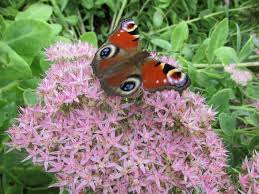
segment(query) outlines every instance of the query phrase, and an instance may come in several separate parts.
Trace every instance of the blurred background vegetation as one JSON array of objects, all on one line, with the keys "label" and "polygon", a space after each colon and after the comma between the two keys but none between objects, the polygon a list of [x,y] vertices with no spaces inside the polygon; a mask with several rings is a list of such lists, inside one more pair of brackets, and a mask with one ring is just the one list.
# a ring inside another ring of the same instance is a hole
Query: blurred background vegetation
[{"label": "blurred background vegetation", "polygon": [[[48,185],[55,182],[54,175],[43,172],[41,168],[33,166],[30,162],[20,163],[26,157],[26,153],[13,151],[7,153],[4,143],[8,141],[8,137],[5,132],[11,125],[18,113],[21,106],[29,106],[38,102],[35,94],[35,90],[38,84],[51,64],[45,58],[43,49],[58,41],[71,41],[82,40],[97,46],[104,42],[109,34],[118,24],[122,18],[133,18],[140,28],[143,49],[154,51],[175,57],[190,75],[192,82],[191,90],[201,93],[218,112],[217,117],[213,126],[223,140],[229,152],[229,165],[228,172],[235,183],[243,159],[259,148],[259,115],[255,105],[259,98],[258,66],[259,56],[255,52],[259,47],[259,0],[137,0],[0,0],[0,143],[0,193],[9,194],[50,194],[59,193],[58,189],[54,188],[48,189]],[[253,80],[246,86],[240,86],[234,82],[222,67],[230,63],[234,63],[246,70],[253,72]]]}]

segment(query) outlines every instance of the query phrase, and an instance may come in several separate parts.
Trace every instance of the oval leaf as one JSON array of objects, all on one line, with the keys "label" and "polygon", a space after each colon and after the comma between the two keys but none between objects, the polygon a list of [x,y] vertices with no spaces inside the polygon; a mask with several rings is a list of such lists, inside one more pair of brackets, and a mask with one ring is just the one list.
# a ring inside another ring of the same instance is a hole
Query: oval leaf
[{"label": "oval leaf", "polygon": [[171,50],[171,44],[167,41],[162,39],[156,38],[152,39],[151,38],[151,43],[157,46],[167,50]]},{"label": "oval leaf", "polygon": [[188,24],[187,26],[186,22],[182,22],[178,24],[177,24],[175,28],[173,29],[171,37],[171,42],[173,51],[178,51],[183,47],[184,43],[188,38],[189,33]]},{"label": "oval leaf", "polygon": [[241,62],[248,58],[249,56],[254,50],[253,40],[252,37],[251,37],[242,48],[239,54],[239,61]]},{"label": "oval leaf", "polygon": [[15,20],[28,19],[36,19],[44,21],[50,20],[49,19],[52,14],[53,10],[51,6],[45,4],[41,4],[37,3],[29,6],[25,11],[21,12],[18,13],[15,19]]},{"label": "oval leaf", "polygon": [[209,38],[208,38],[204,40],[199,46],[194,56],[193,57],[192,62],[195,63],[199,63],[203,62],[203,60],[207,57],[204,54],[208,47],[209,42]]},{"label": "oval leaf", "polygon": [[245,94],[249,97],[256,100],[259,100],[259,91],[258,93],[259,89],[259,86],[248,85],[248,88],[247,86]]},{"label": "oval leaf", "polygon": [[234,117],[233,116],[229,116],[229,115],[225,113],[221,113],[219,116],[219,123],[222,130],[226,135],[231,135],[236,127],[236,121]]},{"label": "oval leaf", "polygon": [[38,99],[34,90],[30,89],[26,89],[23,93],[23,98],[26,105],[34,105],[38,103]]},{"label": "oval leaf", "polygon": [[222,21],[215,25],[214,29],[211,34],[210,36],[210,40],[206,54],[207,56],[208,61],[211,63],[213,62],[215,55],[215,53],[214,53],[216,49],[224,45],[227,39],[229,31],[228,19],[226,18],[222,20]]},{"label": "oval leaf", "polygon": [[85,41],[83,42],[87,42],[95,46],[96,47],[98,46],[98,42],[97,37],[95,32],[86,32],[80,36],[80,40]]},{"label": "oval leaf", "polygon": [[226,64],[234,63],[238,62],[238,58],[236,52],[233,48],[229,47],[221,47],[217,49],[216,48],[215,53],[216,57],[220,60],[221,63]]},{"label": "oval leaf", "polygon": [[220,112],[227,111],[229,108],[229,101],[231,97],[231,93],[232,93],[231,89],[226,88],[228,89],[223,89],[219,91],[211,97],[210,101],[209,99],[209,104],[213,106],[216,110],[216,111]]},{"label": "oval leaf", "polygon": [[35,20],[31,20],[25,19],[27,20],[19,20],[12,23],[8,26],[5,32],[4,37],[4,41],[14,50],[26,60],[30,63],[32,59],[41,49],[49,44],[53,36],[52,28],[46,23],[41,21]]},{"label": "oval leaf", "polygon": [[24,59],[20,57],[17,53],[6,44],[4,42],[0,42],[0,73],[1,71],[0,81],[9,80],[13,80],[24,79],[28,78],[32,76],[32,74],[31,70],[29,66]]},{"label": "oval leaf", "polygon": [[163,14],[161,10],[159,9],[157,9],[153,16],[153,23],[156,27],[160,27],[162,25],[163,21]]}]

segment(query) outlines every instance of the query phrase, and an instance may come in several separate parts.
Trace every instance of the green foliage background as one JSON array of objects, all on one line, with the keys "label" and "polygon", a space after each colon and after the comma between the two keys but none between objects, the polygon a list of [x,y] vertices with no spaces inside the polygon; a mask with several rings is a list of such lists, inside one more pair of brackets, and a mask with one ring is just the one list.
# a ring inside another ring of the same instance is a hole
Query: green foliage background
[{"label": "green foliage background", "polygon": [[[192,80],[191,90],[201,93],[214,108],[218,111],[217,118],[213,126],[217,133],[222,137],[229,152],[229,173],[235,183],[238,176],[240,165],[245,156],[251,156],[253,150],[259,150],[259,113],[253,104],[259,97],[259,82],[255,74],[258,73],[259,57],[254,51],[259,47],[259,40],[256,36],[259,32],[259,0],[231,0],[228,6],[223,0],[72,0],[1,0],[0,5],[0,153],[0,193],[11,194],[55,194],[59,192],[57,188],[48,189],[48,185],[55,182],[54,176],[43,172],[41,168],[33,166],[30,162],[20,163],[26,157],[26,153],[13,151],[7,153],[4,143],[8,141],[8,137],[5,132],[16,117],[21,106],[29,106],[38,102],[35,93],[35,89],[50,65],[46,60],[43,52],[45,48],[57,41],[74,41],[80,39],[95,45],[100,44],[106,40],[107,36],[117,25],[122,18],[133,18],[139,25],[142,41],[142,47],[145,49],[158,51],[163,54],[174,56],[184,67],[189,74]],[[222,66],[236,62],[240,67],[253,72],[253,80],[245,87],[241,87],[231,80],[228,74],[224,72]]]}]

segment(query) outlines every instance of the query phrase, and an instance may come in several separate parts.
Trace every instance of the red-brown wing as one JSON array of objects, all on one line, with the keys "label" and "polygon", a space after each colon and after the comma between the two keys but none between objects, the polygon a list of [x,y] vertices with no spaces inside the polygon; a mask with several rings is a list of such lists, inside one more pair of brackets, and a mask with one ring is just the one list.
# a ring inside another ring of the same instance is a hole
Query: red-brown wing
[{"label": "red-brown wing", "polygon": [[139,52],[139,36],[137,26],[133,20],[131,19],[125,19],[127,20],[123,20],[115,31],[109,35],[107,42],[102,45],[97,52],[93,61],[92,64],[94,72],[98,77],[102,76],[112,68],[115,66],[117,66],[127,59]]},{"label": "red-brown wing", "polygon": [[[121,96],[127,96],[131,95],[137,91],[141,85],[142,82],[138,71],[134,65],[130,65],[132,66],[127,66],[127,68],[120,68],[120,66],[118,66],[119,68],[109,73],[105,74],[105,75],[101,80],[100,78],[102,88],[103,88],[106,93],[111,95],[113,94]],[[123,63],[122,66],[124,65]]]},{"label": "red-brown wing", "polygon": [[143,88],[146,90],[152,91],[168,89],[173,89],[178,91],[182,91],[183,90],[190,85],[190,80],[187,74],[183,72],[175,67],[171,65],[154,60],[150,59],[147,59],[141,67],[141,76],[143,83]]},{"label": "red-brown wing", "polygon": [[145,51],[140,51],[142,52],[137,52],[135,55],[130,57],[125,60],[120,61],[118,64],[115,64],[110,68],[101,76],[99,77],[101,81],[102,88],[109,94],[114,94],[122,96],[128,96],[133,94],[141,86],[142,82],[140,74],[140,70],[139,68],[143,63],[149,55],[149,53]]},{"label": "red-brown wing", "polygon": [[122,20],[120,24],[117,28],[108,38],[108,42],[109,42],[115,45],[120,48],[127,50],[135,51],[139,49],[139,35],[138,28],[134,21],[135,20],[129,19],[124,19],[126,20]]}]

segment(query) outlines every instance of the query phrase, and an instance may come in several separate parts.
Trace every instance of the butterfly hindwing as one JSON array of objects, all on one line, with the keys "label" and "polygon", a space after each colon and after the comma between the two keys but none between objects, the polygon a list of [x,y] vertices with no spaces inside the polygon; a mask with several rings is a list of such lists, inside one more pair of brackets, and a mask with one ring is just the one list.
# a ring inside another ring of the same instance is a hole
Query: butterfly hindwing
[{"label": "butterfly hindwing", "polygon": [[154,91],[168,89],[173,89],[181,92],[183,90],[190,85],[190,80],[187,74],[184,73],[179,69],[169,64],[165,63],[152,59],[148,58],[141,66],[141,77],[143,81],[143,87],[145,90]]},{"label": "butterfly hindwing", "polygon": [[116,64],[115,64],[103,74],[103,77],[99,78],[101,81],[102,88],[109,94],[116,94],[122,96],[127,96],[132,94],[137,91],[137,89],[141,86],[142,82],[140,68],[139,68],[141,64],[143,64],[146,59],[149,55],[149,53],[145,51],[142,51],[135,53],[135,55],[129,57],[125,60],[122,60]]}]

